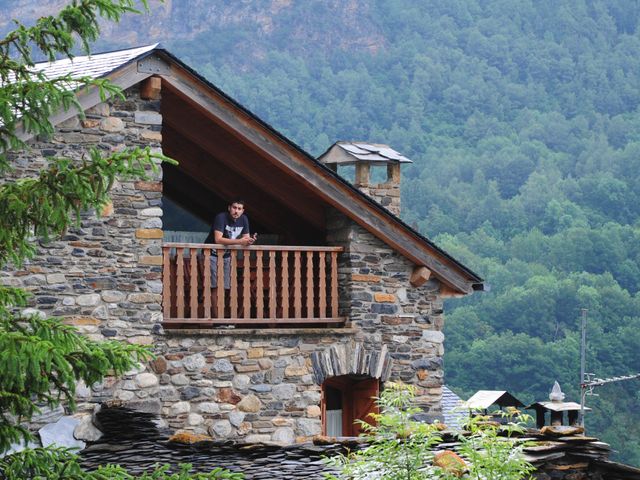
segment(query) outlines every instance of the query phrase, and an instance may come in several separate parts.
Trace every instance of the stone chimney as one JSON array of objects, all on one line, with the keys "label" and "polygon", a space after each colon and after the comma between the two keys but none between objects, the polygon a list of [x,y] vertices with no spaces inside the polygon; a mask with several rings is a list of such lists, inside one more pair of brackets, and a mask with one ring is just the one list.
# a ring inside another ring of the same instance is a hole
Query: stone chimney
[{"label": "stone chimney", "polygon": [[[372,144],[361,142],[340,142],[334,143],[318,160],[336,171],[338,166],[355,165],[355,177],[354,186],[378,202],[396,216],[400,216],[400,164],[413,162],[385,144]],[[386,167],[386,179],[380,183],[372,183],[371,172],[374,167]]]}]

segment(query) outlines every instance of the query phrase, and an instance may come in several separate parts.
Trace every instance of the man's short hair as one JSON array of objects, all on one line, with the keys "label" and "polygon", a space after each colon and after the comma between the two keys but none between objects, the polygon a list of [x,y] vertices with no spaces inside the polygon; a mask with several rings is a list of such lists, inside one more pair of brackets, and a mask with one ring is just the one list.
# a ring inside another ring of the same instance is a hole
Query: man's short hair
[{"label": "man's short hair", "polygon": [[231,199],[228,203],[228,206],[230,206],[234,204],[240,204],[244,207],[246,206],[246,202],[240,197],[236,198]]}]

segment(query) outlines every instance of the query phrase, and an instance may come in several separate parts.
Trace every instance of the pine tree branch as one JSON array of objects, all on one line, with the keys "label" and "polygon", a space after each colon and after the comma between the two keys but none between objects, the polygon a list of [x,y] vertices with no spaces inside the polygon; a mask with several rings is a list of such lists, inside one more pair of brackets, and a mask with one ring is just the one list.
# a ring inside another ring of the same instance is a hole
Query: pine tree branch
[{"label": "pine tree branch", "polygon": [[24,179],[0,186],[0,267],[10,261],[19,266],[23,259],[34,255],[34,245],[29,239],[32,232],[46,239],[53,235],[65,232],[73,220],[79,221],[81,212],[91,209],[98,211],[107,203],[109,189],[117,177],[130,178],[148,178],[148,170],[157,171],[156,161],[172,161],[161,154],[152,152],[150,147],[126,150],[103,157],[97,149],[92,149],[89,153],[89,158],[80,165],[74,164],[73,160],[66,158],[50,158],[50,166],[36,179]]}]

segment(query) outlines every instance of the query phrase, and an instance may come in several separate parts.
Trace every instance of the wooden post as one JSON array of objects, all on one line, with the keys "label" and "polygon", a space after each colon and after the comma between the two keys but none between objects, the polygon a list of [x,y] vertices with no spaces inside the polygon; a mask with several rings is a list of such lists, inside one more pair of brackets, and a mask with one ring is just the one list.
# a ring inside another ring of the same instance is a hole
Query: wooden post
[{"label": "wooden post", "polygon": [[163,318],[167,319],[170,318],[171,308],[171,285],[170,262],[170,247],[163,247],[163,269],[162,273],[163,281]]},{"label": "wooden post", "polygon": [[183,248],[177,248],[176,251],[177,260],[176,273],[177,279],[176,298],[177,314],[177,318],[184,318],[185,311],[184,294],[184,261],[183,254],[184,256]]},{"label": "wooden post", "polygon": [[217,307],[216,318],[224,318],[225,304],[225,296],[224,273],[223,265],[224,261],[224,255],[225,251],[221,249],[216,251],[217,255],[217,288],[216,292],[217,302]]},{"label": "wooden post", "polygon": [[306,288],[306,302],[307,318],[313,318],[314,314],[314,279],[313,256],[313,251],[307,251],[306,254],[307,259],[306,264],[307,271]]},{"label": "wooden post", "polygon": [[189,288],[190,304],[190,318],[198,318],[198,280],[197,257],[197,249],[193,248],[189,248],[190,260],[190,284]]},{"label": "wooden post", "polygon": [[245,251],[243,258],[243,318],[250,318],[251,310],[251,297],[250,284],[251,280],[250,273],[250,251]]},{"label": "wooden post", "polygon": [[289,279],[288,256],[289,252],[285,250],[286,251],[282,251],[282,298],[281,302],[282,308],[282,318],[289,318]]},{"label": "wooden post", "polygon": [[276,318],[276,304],[277,300],[276,281],[275,251],[271,250],[269,253],[269,318]]},{"label": "wooden post", "polygon": [[339,314],[338,309],[338,297],[337,262],[337,257],[338,253],[334,251],[331,254],[331,301],[332,317],[336,318]]},{"label": "wooden post", "polygon": [[161,88],[161,78],[156,76],[152,76],[143,81],[141,86],[140,93],[140,97],[145,100],[156,100],[160,98]]},{"label": "wooden post", "polygon": [[302,303],[301,298],[301,264],[300,262],[301,252],[297,250],[294,253],[294,314],[295,318],[301,318]]},{"label": "wooden post", "polygon": [[237,273],[237,250],[231,250],[230,280],[230,314],[231,318],[238,318],[238,296]]},{"label": "wooden post", "polygon": [[318,274],[319,289],[318,293],[319,315],[322,318],[326,317],[327,296],[326,293],[326,264],[325,266],[326,258],[326,253],[322,251],[319,254],[319,276]]},{"label": "wooden post", "polygon": [[264,319],[264,295],[263,276],[264,274],[262,257],[263,259],[263,252],[259,250],[256,253],[256,314],[257,312],[256,319]]},{"label": "wooden post", "polygon": [[210,255],[210,251],[208,247],[203,249],[204,254],[203,277],[203,285],[204,307],[204,318],[211,318],[211,274]]}]

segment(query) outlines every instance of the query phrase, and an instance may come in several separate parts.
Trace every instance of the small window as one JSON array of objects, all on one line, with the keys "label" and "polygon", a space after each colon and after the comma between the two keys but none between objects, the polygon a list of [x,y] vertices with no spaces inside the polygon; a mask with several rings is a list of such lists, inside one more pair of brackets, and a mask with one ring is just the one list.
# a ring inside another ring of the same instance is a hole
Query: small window
[{"label": "small window", "polygon": [[363,431],[357,420],[364,420],[371,424],[373,420],[368,414],[378,412],[375,400],[379,395],[379,379],[350,376],[341,376],[328,379],[322,384],[322,423],[324,434],[331,437],[350,436],[359,436]]}]

